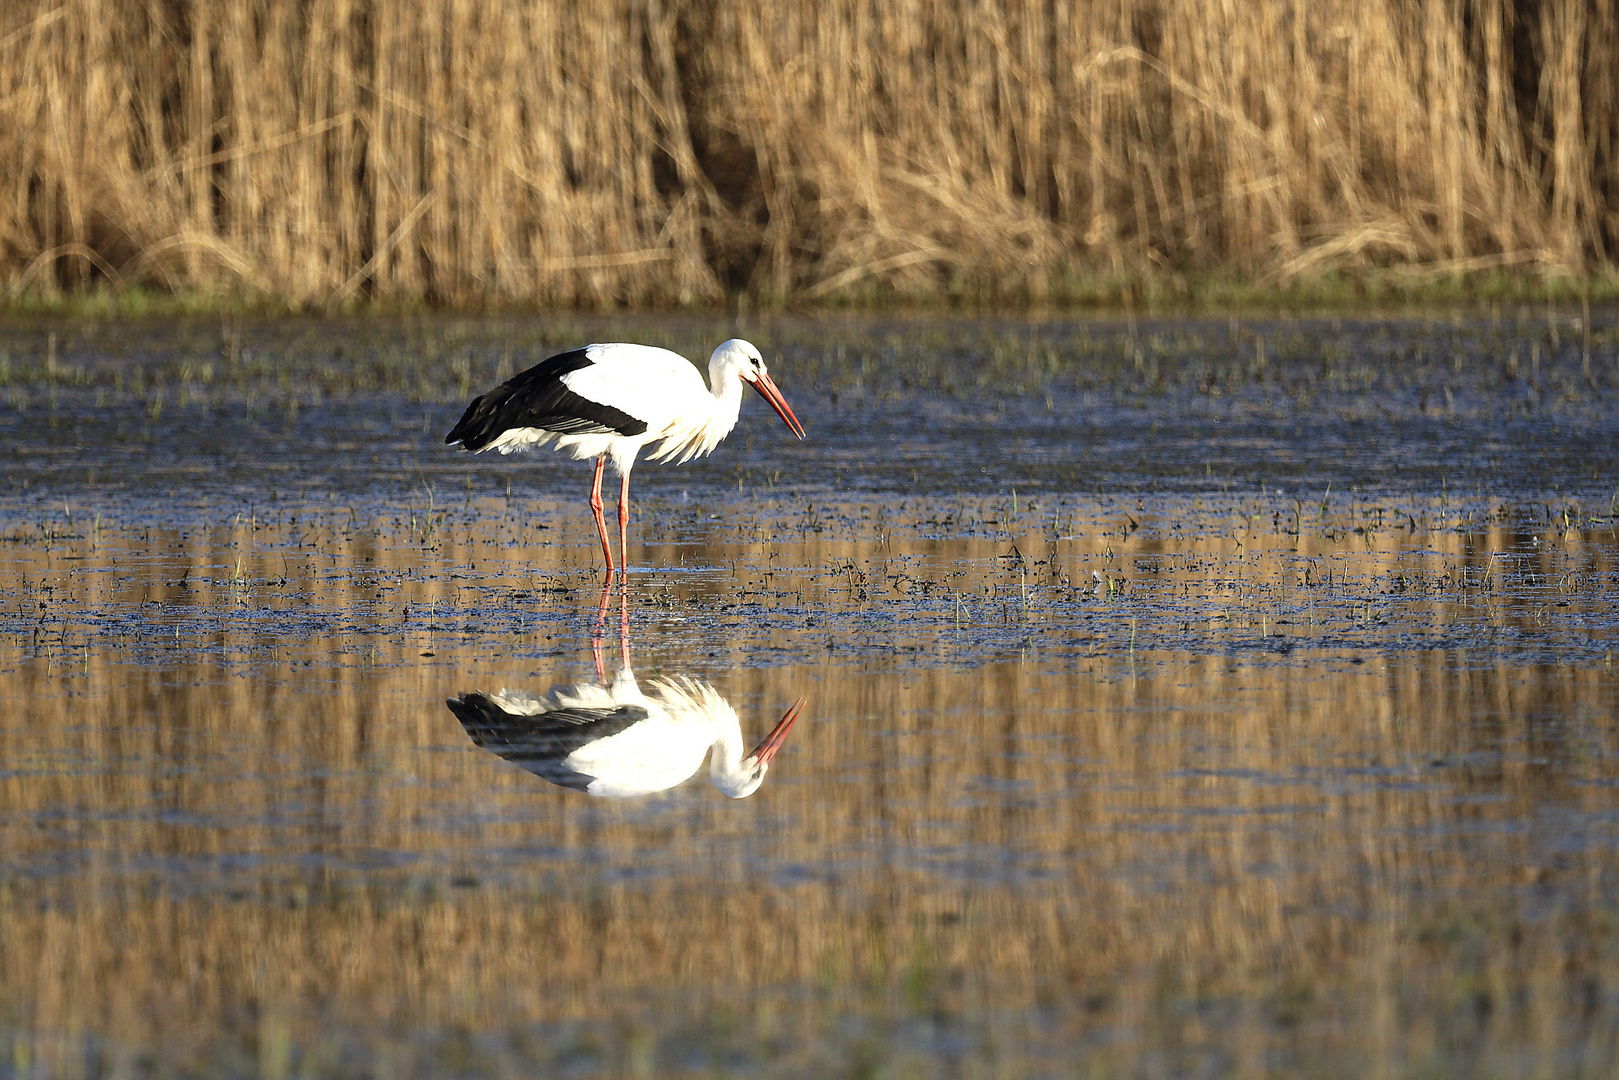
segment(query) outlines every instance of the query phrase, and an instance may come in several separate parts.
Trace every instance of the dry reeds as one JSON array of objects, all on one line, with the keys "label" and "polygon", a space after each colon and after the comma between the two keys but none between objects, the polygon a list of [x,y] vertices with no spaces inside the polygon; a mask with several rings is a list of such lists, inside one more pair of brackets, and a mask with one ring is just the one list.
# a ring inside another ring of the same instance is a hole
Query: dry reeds
[{"label": "dry reeds", "polygon": [[1037,297],[1079,282],[1233,272],[1273,279],[1398,263],[1444,274],[1501,268],[1574,275],[1612,267],[1619,240],[1619,16],[1599,0],[1553,0],[1529,9],[1501,0],[1223,4],[1194,0],[1010,0],[968,7],[935,2],[761,5],[691,0],[527,4],[512,0],[315,0],[295,5],[236,0],[25,0],[0,15],[0,279],[13,295],[104,284],[183,290],[233,289],[323,307],[362,297],[457,304],[506,301],[594,305],[714,301],[738,290],[776,299],[973,292]]}]

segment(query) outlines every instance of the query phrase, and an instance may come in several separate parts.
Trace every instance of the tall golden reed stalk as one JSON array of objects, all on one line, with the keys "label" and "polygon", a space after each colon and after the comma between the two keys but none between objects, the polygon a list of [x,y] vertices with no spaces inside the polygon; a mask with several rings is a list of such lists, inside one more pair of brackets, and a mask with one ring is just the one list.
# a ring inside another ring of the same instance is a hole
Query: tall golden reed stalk
[{"label": "tall golden reed stalk", "polygon": [[1619,15],[1604,0],[1477,0],[1218,3],[1213,0],[1007,0],[965,5],[929,0],[762,5],[726,0],[303,0],[15,0],[0,10],[0,279],[13,295],[107,283],[188,290],[235,289],[322,307],[358,297],[455,304],[497,302],[598,305],[713,301],[738,290],[773,299],[954,292],[1038,296],[1087,280],[1231,273],[1280,280],[1335,269],[1401,264],[1440,274],[1515,267],[1554,275],[1612,268],[1619,241]]}]

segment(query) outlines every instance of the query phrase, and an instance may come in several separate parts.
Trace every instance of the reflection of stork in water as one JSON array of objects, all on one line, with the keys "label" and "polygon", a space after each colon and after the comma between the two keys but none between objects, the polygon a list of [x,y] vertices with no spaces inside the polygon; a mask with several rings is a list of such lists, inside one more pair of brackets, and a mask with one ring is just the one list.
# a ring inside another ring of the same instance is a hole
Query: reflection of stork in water
[{"label": "reflection of stork in water", "polygon": [[[599,796],[632,797],[672,788],[696,773],[711,748],[710,777],[717,788],[731,798],[743,798],[756,791],[806,702],[798,700],[753,752],[745,755],[739,719],[734,709],[710,685],[688,678],[651,679],[643,692],[630,670],[626,621],[621,642],[623,668],[610,685],[557,685],[539,697],[503,688],[498,694],[468,693],[446,702],[476,744],[553,783]],[[606,683],[599,647],[597,654],[598,681]]]}]

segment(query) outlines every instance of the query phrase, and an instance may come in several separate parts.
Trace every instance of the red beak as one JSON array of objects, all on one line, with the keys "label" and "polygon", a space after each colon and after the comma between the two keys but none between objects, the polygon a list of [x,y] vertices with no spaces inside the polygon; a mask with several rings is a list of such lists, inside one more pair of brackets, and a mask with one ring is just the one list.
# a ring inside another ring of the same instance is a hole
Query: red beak
[{"label": "red beak", "polygon": [[805,432],[778,388],[766,373],[761,372],[753,382],[755,389],[767,400],[777,413],[800,440],[805,437]]},{"label": "red beak", "polygon": [[766,764],[775,756],[784,742],[789,730],[806,705],[805,699],[799,699],[787,712],[775,727],[758,746],[752,756],[756,757],[761,764]]}]

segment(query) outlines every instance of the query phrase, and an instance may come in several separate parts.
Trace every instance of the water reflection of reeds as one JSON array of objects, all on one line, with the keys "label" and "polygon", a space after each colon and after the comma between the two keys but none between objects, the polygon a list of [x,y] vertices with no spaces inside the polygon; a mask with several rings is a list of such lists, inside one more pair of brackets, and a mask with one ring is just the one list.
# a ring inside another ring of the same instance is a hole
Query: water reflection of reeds
[{"label": "water reflection of reeds", "polygon": [[[172,1068],[315,1073],[374,1058],[416,1075],[574,1063],[610,1074],[706,1072],[716,1057],[801,1074],[883,1068],[1055,1071],[1082,1053],[1110,1072],[1145,1060],[1256,1071],[1481,1070],[1507,1057],[1566,1073],[1611,1056],[1619,962],[1611,917],[1619,705],[1612,671],[1584,654],[1565,663],[1425,648],[1296,651],[1282,664],[1262,649],[1100,649],[1019,660],[790,653],[779,666],[752,667],[747,649],[803,634],[794,614],[721,639],[726,590],[701,573],[633,593],[639,664],[650,674],[696,666],[752,721],[803,694],[812,704],[766,787],[745,806],[686,788],[655,802],[614,808],[553,787],[472,748],[441,701],[469,687],[583,675],[595,598],[589,576],[488,521],[422,541],[381,528],[368,538],[318,515],[292,530],[165,533],[7,548],[0,583],[10,611],[0,645],[0,846],[8,866],[0,901],[0,1022],[15,1061],[50,1075]],[[1004,578],[1003,541],[977,540],[930,555],[919,543],[809,539],[779,546],[776,573],[832,631],[868,606],[909,603],[895,588],[861,597],[834,564],[884,561],[977,591]],[[1160,561],[1156,573],[1130,572],[1135,603],[1176,591],[1270,606],[1293,568],[1271,539],[1244,561],[1231,539],[1136,537],[1114,554]],[[1529,560],[1544,581],[1499,576],[1475,608],[1452,585],[1400,603],[1535,630],[1534,604],[1568,561],[1611,591],[1613,547],[1574,535]],[[1422,554],[1322,550],[1369,593],[1394,575],[1483,568],[1485,552],[1527,549],[1510,533],[1431,538]],[[512,591],[548,648],[451,617]],[[761,549],[722,540],[706,556],[753,589],[771,565]]]}]

